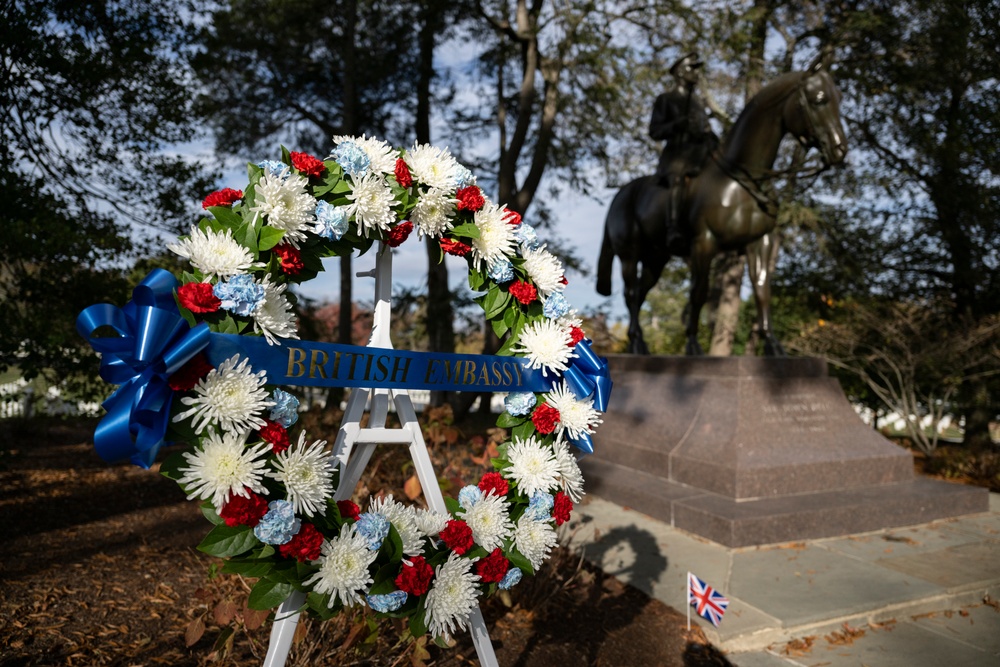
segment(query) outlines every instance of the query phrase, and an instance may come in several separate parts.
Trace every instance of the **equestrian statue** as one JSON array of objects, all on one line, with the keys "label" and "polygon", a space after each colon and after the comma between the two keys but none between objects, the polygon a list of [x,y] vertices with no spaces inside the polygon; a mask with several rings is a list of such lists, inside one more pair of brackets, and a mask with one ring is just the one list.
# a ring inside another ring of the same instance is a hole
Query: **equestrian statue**
[{"label": "equestrian statue", "polygon": [[607,217],[598,265],[597,293],[610,296],[612,264],[616,255],[620,258],[626,304],[629,312],[629,349],[634,354],[648,354],[639,319],[641,306],[671,256],[688,257],[691,273],[686,354],[703,355],[697,336],[699,317],[707,297],[712,259],[721,252],[736,250],[746,254],[757,307],[758,326],[768,355],[783,355],[783,351],[770,326],[770,267],[776,248],[774,234],[778,207],[767,191],[782,138],[791,133],[805,149],[818,148],[825,168],[841,163],[847,154],[846,137],[839,114],[840,93],[820,59],[806,71],[786,73],[769,84],[750,100],[720,145],[711,130],[704,104],[696,89],[701,61],[693,52],[679,59],[670,69],[677,82],[674,88],[656,98],[650,126],[650,137],[667,142],[656,175],[637,178],[621,188],[613,200]]}]

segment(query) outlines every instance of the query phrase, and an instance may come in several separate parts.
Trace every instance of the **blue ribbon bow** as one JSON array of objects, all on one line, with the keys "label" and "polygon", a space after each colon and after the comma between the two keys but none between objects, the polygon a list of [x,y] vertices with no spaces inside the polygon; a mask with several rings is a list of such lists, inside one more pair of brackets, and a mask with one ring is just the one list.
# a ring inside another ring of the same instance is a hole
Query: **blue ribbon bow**
[{"label": "blue ribbon bow", "polygon": [[[209,326],[203,323],[192,329],[181,316],[172,294],[179,283],[170,272],[157,268],[133,290],[133,298],[123,309],[106,303],[87,307],[77,318],[77,330],[101,356],[100,376],[109,383],[121,385],[102,405],[107,412],[95,431],[95,448],[101,457],[111,462],[127,458],[146,469],[152,464],[164,440],[169,420],[173,391],[168,384],[168,378],[209,344]],[[119,337],[94,337],[94,332],[108,326],[118,333]]]},{"label": "blue ribbon bow", "polygon": [[[593,351],[588,340],[581,340],[575,347],[575,354],[568,369],[563,376],[571,390],[580,400],[593,397],[593,407],[602,413],[606,412],[612,384],[606,361],[597,356]],[[579,449],[588,454],[593,453],[593,441],[589,434],[584,433],[578,438],[569,438],[571,442]]]}]

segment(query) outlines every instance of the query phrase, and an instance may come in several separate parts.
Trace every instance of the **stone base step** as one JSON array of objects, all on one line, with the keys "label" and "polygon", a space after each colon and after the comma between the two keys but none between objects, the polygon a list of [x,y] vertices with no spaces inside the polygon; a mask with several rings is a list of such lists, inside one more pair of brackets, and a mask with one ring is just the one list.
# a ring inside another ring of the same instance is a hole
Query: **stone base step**
[{"label": "stone base step", "polygon": [[939,519],[988,511],[989,495],[986,489],[922,478],[906,482],[741,501],[671,481],[637,470],[591,457],[581,461],[588,493],[641,512],[678,528],[729,547],[739,547],[836,536],[924,523]]}]

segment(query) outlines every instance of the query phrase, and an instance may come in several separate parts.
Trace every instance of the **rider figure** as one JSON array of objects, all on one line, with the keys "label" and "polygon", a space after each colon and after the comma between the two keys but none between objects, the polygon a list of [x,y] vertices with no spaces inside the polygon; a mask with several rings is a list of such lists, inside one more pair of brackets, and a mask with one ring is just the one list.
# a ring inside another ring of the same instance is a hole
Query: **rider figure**
[{"label": "rider figure", "polygon": [[717,146],[718,141],[709,124],[705,103],[695,90],[703,64],[697,53],[689,53],[675,62],[669,70],[676,81],[676,85],[656,98],[649,128],[649,135],[652,139],[666,141],[656,172],[659,185],[669,189],[669,214],[666,243],[671,254],[685,256],[689,253],[689,232],[680,216],[685,179],[697,174],[707,156]]}]

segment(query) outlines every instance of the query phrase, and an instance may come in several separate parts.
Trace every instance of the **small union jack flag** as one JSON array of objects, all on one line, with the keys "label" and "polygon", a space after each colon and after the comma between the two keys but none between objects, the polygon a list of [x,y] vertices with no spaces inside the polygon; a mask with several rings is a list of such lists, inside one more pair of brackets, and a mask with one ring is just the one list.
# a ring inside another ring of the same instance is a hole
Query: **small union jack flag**
[{"label": "small union jack flag", "polygon": [[688,603],[695,608],[696,613],[718,627],[729,604],[729,600],[690,572],[688,574]]}]

